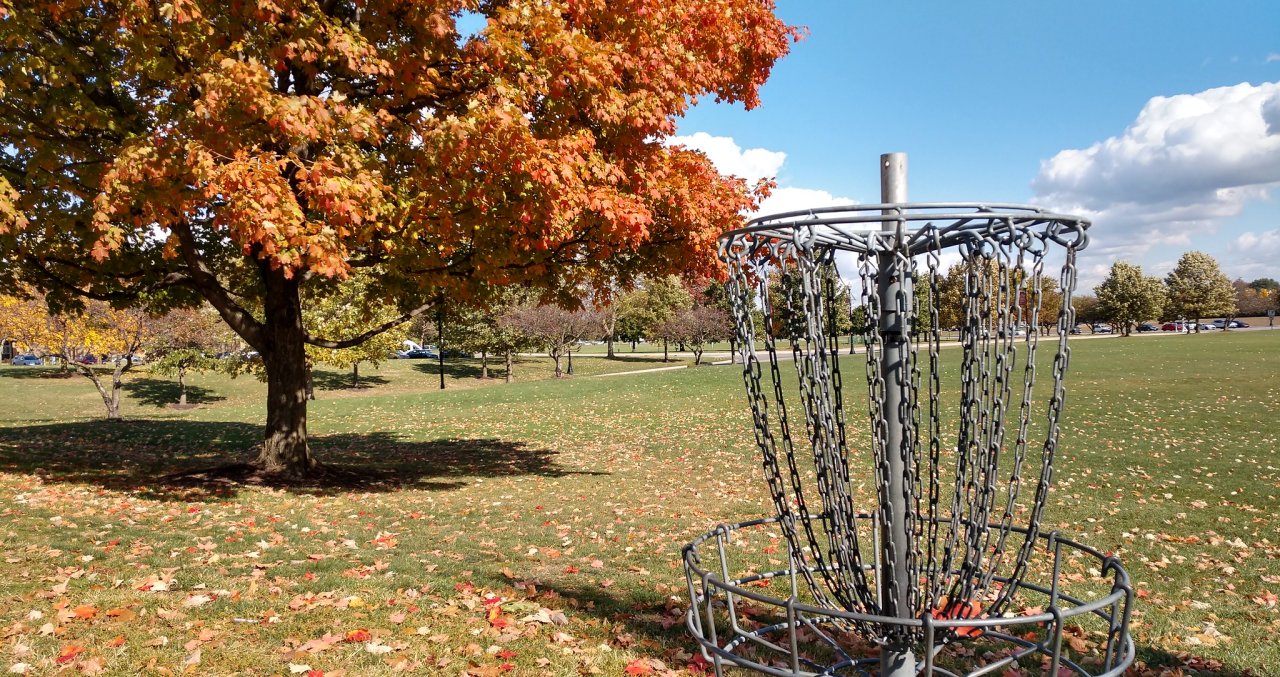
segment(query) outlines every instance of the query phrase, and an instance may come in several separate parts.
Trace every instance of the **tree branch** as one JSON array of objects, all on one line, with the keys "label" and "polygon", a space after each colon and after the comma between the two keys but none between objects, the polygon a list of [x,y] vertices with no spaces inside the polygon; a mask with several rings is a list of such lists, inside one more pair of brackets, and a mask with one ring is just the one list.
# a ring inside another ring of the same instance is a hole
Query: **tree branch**
[{"label": "tree branch", "polygon": [[303,340],[308,344],[319,347],[333,349],[340,349],[352,347],[360,344],[369,339],[404,323],[428,310],[432,309],[440,300],[436,299],[420,306],[394,319],[384,323],[352,338],[336,341],[315,337],[306,332]]},{"label": "tree branch", "polygon": [[263,352],[265,347],[264,326],[234,300],[229,292],[222,285],[200,256],[195,238],[188,224],[184,222],[178,222],[171,225],[172,232],[177,235],[180,245],[179,249],[188,268],[193,287],[209,301],[231,328],[259,352]]}]

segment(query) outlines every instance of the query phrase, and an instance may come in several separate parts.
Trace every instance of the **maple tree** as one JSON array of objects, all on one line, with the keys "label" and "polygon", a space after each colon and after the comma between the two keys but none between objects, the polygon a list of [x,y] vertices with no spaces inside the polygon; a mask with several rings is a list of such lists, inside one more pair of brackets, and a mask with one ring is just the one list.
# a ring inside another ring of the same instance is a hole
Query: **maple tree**
[{"label": "maple tree", "polygon": [[1222,273],[1216,260],[1210,255],[1197,251],[1191,251],[1182,255],[1175,267],[1166,277],[1168,307],[1171,312],[1194,321],[1196,334],[1200,332],[1201,319],[1218,315],[1233,315],[1236,311],[1236,294],[1229,278]]},{"label": "maple tree", "polygon": [[1112,266],[1108,277],[1100,284],[1094,288],[1099,307],[1098,312],[1119,327],[1123,335],[1128,336],[1138,322],[1159,317],[1165,304],[1165,289],[1163,283],[1157,278],[1143,275],[1140,266],[1117,260]]},{"label": "maple tree", "polygon": [[[476,300],[493,285],[528,284],[554,297],[640,274],[704,274],[713,267],[717,234],[738,225],[759,195],[742,180],[722,177],[703,154],[663,144],[692,100],[704,97],[755,107],[762,82],[800,33],[775,17],[773,0],[557,0],[535,3],[381,0],[175,1],[160,5],[120,0],[39,2],[0,12],[0,134],[10,149],[0,156],[0,256],[6,260],[0,283],[20,275],[46,290],[54,307],[75,306],[83,297],[164,308],[207,301],[263,360],[268,384],[265,436],[255,463],[263,474],[304,474],[317,467],[306,438],[306,345],[340,351],[390,328],[383,324],[346,337],[313,335],[302,320],[308,286],[366,269],[377,277],[364,302],[396,307],[395,323],[430,309],[432,299]],[[487,22],[477,34],[462,34],[456,25],[464,12]]]}]

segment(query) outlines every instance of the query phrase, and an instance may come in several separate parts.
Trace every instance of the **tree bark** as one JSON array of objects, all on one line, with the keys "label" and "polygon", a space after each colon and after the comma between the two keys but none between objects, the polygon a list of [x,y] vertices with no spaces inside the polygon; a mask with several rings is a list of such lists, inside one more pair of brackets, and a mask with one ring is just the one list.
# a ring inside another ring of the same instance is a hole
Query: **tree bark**
[{"label": "tree bark", "polygon": [[669,361],[668,352],[668,343],[666,337],[663,340],[663,350],[664,354],[663,361],[664,363]]},{"label": "tree bark", "polygon": [[187,389],[185,380],[186,372],[186,368],[185,364],[179,364],[178,369],[178,381],[180,389],[179,400],[178,404],[182,407],[187,406]]},{"label": "tree bark", "polygon": [[67,358],[65,354],[60,357],[64,363],[72,366],[94,384],[104,404],[107,420],[120,420],[122,417],[120,413],[120,400],[123,373],[129,370],[132,365],[131,358],[127,357],[124,362],[116,365],[112,374],[111,387],[109,391],[100,378],[91,366],[79,364]]},{"label": "tree bark", "polygon": [[607,345],[607,359],[616,359],[615,348],[615,340],[613,335],[609,334],[606,339]]},{"label": "tree bark", "polygon": [[513,378],[512,369],[512,351],[508,349],[505,353],[505,383],[511,383]]},{"label": "tree bark", "polygon": [[264,440],[255,463],[264,474],[303,476],[319,466],[309,448],[307,436],[307,368],[298,281],[296,277],[286,279],[281,270],[263,272],[267,292],[264,296],[264,340],[261,352],[267,376],[267,418]]},{"label": "tree bark", "polygon": [[482,362],[481,367],[481,378],[486,380],[489,378],[489,374],[487,364],[487,350],[481,350],[481,358]]}]

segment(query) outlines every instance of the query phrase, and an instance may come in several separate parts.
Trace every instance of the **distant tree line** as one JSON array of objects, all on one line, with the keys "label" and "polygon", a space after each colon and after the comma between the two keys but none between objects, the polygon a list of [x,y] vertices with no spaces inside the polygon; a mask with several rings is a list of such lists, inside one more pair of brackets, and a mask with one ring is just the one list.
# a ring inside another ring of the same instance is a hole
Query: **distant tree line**
[{"label": "distant tree line", "polygon": [[1078,321],[1092,325],[1111,323],[1123,334],[1128,335],[1139,323],[1156,320],[1161,322],[1183,320],[1197,332],[1202,319],[1223,317],[1226,329],[1236,317],[1260,316],[1280,307],[1280,283],[1270,278],[1260,278],[1250,282],[1239,279],[1233,281],[1224,274],[1213,257],[1200,251],[1190,251],[1182,256],[1172,271],[1162,279],[1143,274],[1140,266],[1123,261],[1113,263],[1107,278],[1094,289],[1094,295],[1077,296],[1073,301]]}]

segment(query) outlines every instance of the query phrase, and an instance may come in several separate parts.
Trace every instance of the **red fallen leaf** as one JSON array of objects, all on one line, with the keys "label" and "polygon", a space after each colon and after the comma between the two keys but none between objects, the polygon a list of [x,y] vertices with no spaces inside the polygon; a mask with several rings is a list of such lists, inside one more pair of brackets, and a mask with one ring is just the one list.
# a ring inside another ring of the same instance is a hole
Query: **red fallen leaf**
[{"label": "red fallen leaf", "polygon": [[706,674],[710,672],[712,667],[711,663],[699,653],[694,656],[689,662],[687,669],[694,674]]},{"label": "red fallen leaf", "polygon": [[517,653],[508,649],[500,651],[496,654],[496,657],[504,660],[518,656]]},{"label": "red fallen leaf", "polygon": [[463,593],[472,593],[475,589],[473,584],[469,582],[464,582],[455,584],[454,588],[456,592]]},{"label": "red fallen leaf", "polygon": [[359,642],[366,642],[372,639],[371,633],[366,629],[357,629],[348,632],[344,637],[345,641],[354,643]]},{"label": "red fallen leaf", "polygon": [[76,617],[83,620],[90,620],[97,616],[99,610],[94,605],[82,605],[74,608],[73,612]]},{"label": "red fallen leaf", "polygon": [[68,644],[63,647],[55,660],[56,664],[63,665],[73,662],[79,654],[85,651],[85,647],[73,644]]},{"label": "red fallen leaf", "polygon": [[504,662],[498,667],[504,672],[512,671],[515,667],[512,663]]},{"label": "red fallen leaf", "polygon": [[653,668],[646,659],[636,659],[627,664],[623,673],[630,675],[646,675],[653,674]]},{"label": "red fallen leaf", "polygon": [[569,566],[565,567],[564,572],[568,574],[575,574],[580,572],[579,568],[570,564]]},{"label": "red fallen leaf", "polygon": [[[930,612],[933,617],[941,620],[974,618],[981,612],[982,606],[980,602],[963,602],[955,606],[954,610],[948,613],[946,609],[950,604],[944,597],[940,602],[940,607]],[[980,628],[965,626],[958,626],[953,629],[957,636],[969,638],[981,636],[984,631]]]},{"label": "red fallen leaf", "polygon": [[504,598],[492,595],[488,595],[483,598],[482,603],[487,607],[493,607],[502,603]]},{"label": "red fallen leaf", "polygon": [[307,672],[307,677],[324,677],[325,673],[321,670],[312,669]]},{"label": "red fallen leaf", "polygon": [[121,646],[126,643],[126,639],[124,635],[118,635],[106,643],[106,646],[110,648],[116,648]]}]

